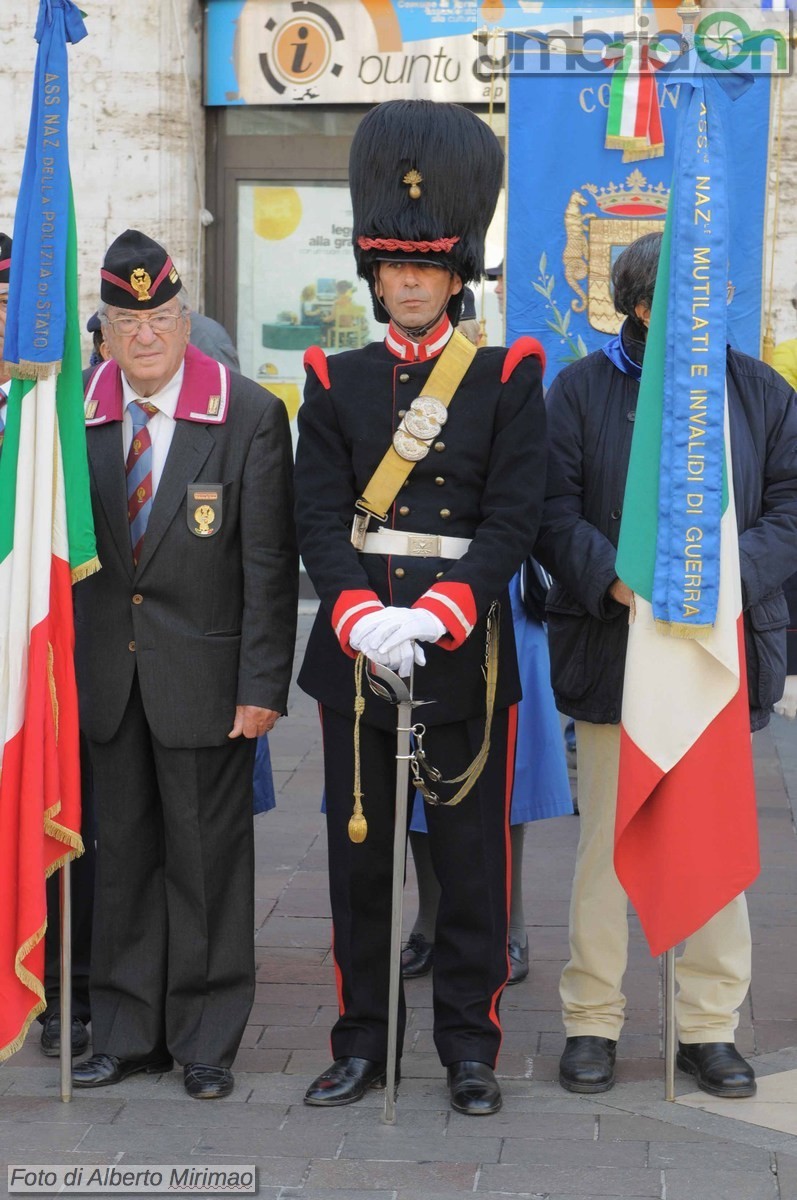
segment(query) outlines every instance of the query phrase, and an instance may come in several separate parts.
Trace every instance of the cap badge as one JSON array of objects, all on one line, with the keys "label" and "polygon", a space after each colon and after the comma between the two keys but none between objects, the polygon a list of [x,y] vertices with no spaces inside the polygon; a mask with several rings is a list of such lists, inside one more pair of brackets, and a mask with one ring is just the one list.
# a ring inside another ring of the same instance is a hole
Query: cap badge
[{"label": "cap badge", "polygon": [[134,270],[130,276],[130,284],[136,293],[137,299],[141,302],[147,301],[152,298],[149,291],[152,281],[150,276],[144,268],[141,267]]},{"label": "cap badge", "polygon": [[421,197],[421,189],[418,185],[423,181],[423,176],[419,171],[413,168],[404,175],[402,182],[409,186],[409,197],[416,200]]}]

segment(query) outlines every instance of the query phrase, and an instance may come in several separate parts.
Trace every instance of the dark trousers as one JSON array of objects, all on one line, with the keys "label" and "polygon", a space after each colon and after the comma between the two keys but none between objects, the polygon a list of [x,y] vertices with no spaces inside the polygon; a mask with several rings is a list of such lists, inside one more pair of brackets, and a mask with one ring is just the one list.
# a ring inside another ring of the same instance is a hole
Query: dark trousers
[{"label": "dark trousers", "polygon": [[[498,1016],[500,996],[508,976],[507,948],[509,893],[508,815],[512,786],[516,708],[494,714],[490,754],[482,775],[470,793],[457,807],[426,806],[431,856],[442,889],[436,927],[433,985],[435,1043],[443,1066],[468,1059],[495,1065],[502,1037]],[[324,742],[330,891],[340,1016],[332,1031],[333,1057],[356,1056],[378,1061],[386,1059],[393,843],[396,767],[396,735],[362,724],[360,742],[363,804],[369,831],[363,844],[351,843],[348,834],[354,772],[353,721],[326,708],[322,712]],[[429,759],[448,779],[464,770],[476,754],[484,732],[484,718],[430,729],[423,745]],[[400,991],[398,1049],[401,1054],[406,1017],[403,986]]]},{"label": "dark trousers", "polygon": [[[91,775],[87,744],[81,735],[80,744],[81,786],[81,834],[84,846],[84,854],[71,862],[71,895],[72,1015],[87,1024],[91,1019],[89,989],[95,866],[95,829]],[[42,1022],[49,1016],[60,1012],[60,891],[61,872],[57,871],[47,881],[47,928],[45,938],[45,995],[48,1009],[38,1018]]]},{"label": "dark trousers", "polygon": [[174,750],[160,744],[149,729],[136,679],[119,730],[109,743],[90,742],[98,836],[98,853],[92,958],[91,999],[94,1051],[124,1058],[145,1058],[168,1051],[178,1062],[230,1066],[239,1045],[254,998],[254,859],[252,809],[253,740],[241,738],[219,747]]}]

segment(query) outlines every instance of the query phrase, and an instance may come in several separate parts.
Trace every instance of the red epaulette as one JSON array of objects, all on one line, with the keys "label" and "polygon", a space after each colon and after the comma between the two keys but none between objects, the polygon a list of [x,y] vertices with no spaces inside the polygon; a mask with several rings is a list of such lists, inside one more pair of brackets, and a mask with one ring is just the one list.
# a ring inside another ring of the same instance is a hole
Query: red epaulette
[{"label": "red epaulette", "polygon": [[305,352],[303,362],[306,370],[312,369],[323,386],[327,391],[331,388],[327,358],[322,348],[316,344],[308,348]]},{"label": "red epaulette", "polygon": [[539,360],[544,374],[546,363],[546,357],[545,352],[541,344],[537,339],[530,336],[521,336],[508,348],[505,358],[500,382],[505,383],[511,376],[518,363],[525,357],[534,357]]}]

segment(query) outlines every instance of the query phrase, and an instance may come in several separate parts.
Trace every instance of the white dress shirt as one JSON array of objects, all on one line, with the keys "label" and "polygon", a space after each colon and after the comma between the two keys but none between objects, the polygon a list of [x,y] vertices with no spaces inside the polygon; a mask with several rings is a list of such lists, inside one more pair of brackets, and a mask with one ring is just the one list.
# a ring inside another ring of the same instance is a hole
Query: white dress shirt
[{"label": "white dress shirt", "polygon": [[152,488],[153,498],[156,493],[170,447],[176,424],[175,413],[184,375],[184,362],[175,375],[162,390],[149,397],[144,398],[134,391],[122,372],[123,404],[124,409],[122,425],[124,462],[126,462],[133,436],[133,427],[129,409],[129,404],[138,399],[145,400],[159,409],[158,413],[152,416],[147,425],[152,445]]}]

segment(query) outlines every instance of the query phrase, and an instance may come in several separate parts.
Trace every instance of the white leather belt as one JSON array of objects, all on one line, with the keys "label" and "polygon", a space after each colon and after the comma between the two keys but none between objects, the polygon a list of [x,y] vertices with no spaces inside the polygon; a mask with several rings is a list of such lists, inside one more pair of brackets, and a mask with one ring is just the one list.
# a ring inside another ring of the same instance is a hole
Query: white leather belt
[{"label": "white leather belt", "polygon": [[459,559],[465,555],[471,543],[471,539],[467,538],[404,532],[382,528],[380,531],[366,534],[361,552],[366,553],[412,557],[451,559]]}]

